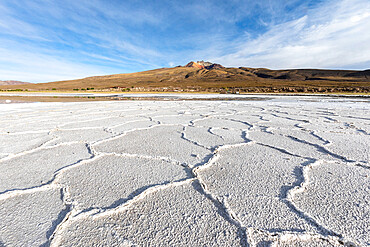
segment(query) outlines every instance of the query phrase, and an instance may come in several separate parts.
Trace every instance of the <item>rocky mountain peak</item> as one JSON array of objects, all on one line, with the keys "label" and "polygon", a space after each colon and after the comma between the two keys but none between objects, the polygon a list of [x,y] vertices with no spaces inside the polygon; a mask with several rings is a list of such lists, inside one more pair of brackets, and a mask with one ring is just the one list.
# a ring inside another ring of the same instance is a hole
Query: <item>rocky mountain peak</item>
[{"label": "rocky mountain peak", "polygon": [[186,65],[184,66],[187,67],[191,67],[201,69],[205,68],[204,67],[204,66],[196,62],[190,61],[192,62],[190,62]]},{"label": "rocky mountain peak", "polygon": [[210,66],[214,63],[208,62],[206,62],[202,60],[201,61],[197,61],[197,63],[205,67]]},{"label": "rocky mountain peak", "polygon": [[189,62],[185,67],[191,67],[201,69],[207,69],[209,70],[214,69],[218,69],[225,68],[222,65],[214,63],[208,62],[208,61],[206,62],[202,60],[203,61],[192,62],[194,61]]}]

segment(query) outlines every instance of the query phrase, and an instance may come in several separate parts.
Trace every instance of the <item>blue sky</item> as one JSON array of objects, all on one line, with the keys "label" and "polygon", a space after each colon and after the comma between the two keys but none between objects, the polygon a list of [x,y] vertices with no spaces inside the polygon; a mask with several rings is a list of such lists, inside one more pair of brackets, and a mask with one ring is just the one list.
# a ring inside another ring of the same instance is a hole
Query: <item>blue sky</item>
[{"label": "blue sky", "polygon": [[286,68],[319,68],[370,69],[370,0],[272,0],[184,1],[172,0],[166,1],[124,0],[0,0],[0,80],[19,80],[33,82],[44,82],[77,78],[96,75],[134,72],[163,67],[183,65],[192,60],[207,60],[227,66],[265,67],[273,69]]}]

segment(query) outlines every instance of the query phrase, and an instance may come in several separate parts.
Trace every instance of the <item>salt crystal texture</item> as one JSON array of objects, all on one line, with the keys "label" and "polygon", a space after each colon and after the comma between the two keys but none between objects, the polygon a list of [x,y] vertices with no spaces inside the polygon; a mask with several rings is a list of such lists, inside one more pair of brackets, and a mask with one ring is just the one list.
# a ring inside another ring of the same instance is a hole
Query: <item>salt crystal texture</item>
[{"label": "salt crystal texture", "polygon": [[[143,101],[60,103],[1,104],[0,112],[0,246],[249,246],[370,246],[370,186],[370,110],[368,98],[314,97],[253,96],[254,101],[247,101],[251,96],[237,95],[242,101]],[[171,99],[184,99],[192,95],[172,95]],[[213,95],[193,96],[203,98],[222,97]]]}]

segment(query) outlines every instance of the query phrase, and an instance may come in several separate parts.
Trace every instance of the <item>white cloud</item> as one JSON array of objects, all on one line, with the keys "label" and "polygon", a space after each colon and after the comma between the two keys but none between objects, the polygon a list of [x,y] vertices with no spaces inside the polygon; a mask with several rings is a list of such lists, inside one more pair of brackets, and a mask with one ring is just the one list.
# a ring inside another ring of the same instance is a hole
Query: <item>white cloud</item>
[{"label": "white cloud", "polygon": [[227,66],[241,66],[279,68],[350,68],[353,64],[353,68],[364,69],[370,67],[370,2],[366,0],[344,0],[340,1],[332,1],[309,11],[306,16],[290,22],[274,26],[267,32],[255,39],[246,39],[238,42],[242,44],[235,46],[236,52],[219,57],[213,58],[214,61],[219,62]]},{"label": "white cloud", "polygon": [[169,62],[168,64],[170,67],[174,67],[175,65],[175,63],[173,62]]},{"label": "white cloud", "polygon": [[19,51],[0,48],[0,72],[1,77],[0,80],[19,80],[29,82],[47,82],[61,80],[76,79],[89,76],[102,75],[106,74],[109,69],[105,67],[101,67],[93,65],[89,65],[77,62],[73,62],[67,59],[63,59],[63,58],[45,54],[38,52],[24,51],[26,50]]}]

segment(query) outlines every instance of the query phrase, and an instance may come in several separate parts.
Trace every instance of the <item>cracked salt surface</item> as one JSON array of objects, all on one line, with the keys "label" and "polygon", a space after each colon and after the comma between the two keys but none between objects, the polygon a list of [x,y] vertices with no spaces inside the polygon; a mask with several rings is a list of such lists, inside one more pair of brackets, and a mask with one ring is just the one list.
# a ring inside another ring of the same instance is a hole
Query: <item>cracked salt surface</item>
[{"label": "cracked salt surface", "polygon": [[204,161],[211,154],[210,151],[203,147],[193,144],[193,143],[182,138],[183,127],[175,125],[173,126],[158,126],[154,128],[144,129],[139,129],[135,131],[131,131],[117,138],[99,143],[93,146],[97,152],[114,153],[122,154],[126,153],[131,154],[136,154],[157,157],[161,157],[187,164],[188,166],[192,167]]},{"label": "cracked salt surface", "polygon": [[115,134],[108,131],[103,128],[94,128],[90,129],[83,129],[83,131],[80,130],[82,129],[64,130],[54,130],[50,132],[50,135],[54,136],[56,138],[51,142],[47,144],[49,145],[53,145],[61,143],[72,142],[82,142],[86,143],[89,142],[91,143],[103,140],[115,136]]},{"label": "cracked salt surface", "polygon": [[16,135],[5,133],[7,134],[0,134],[0,153],[10,153],[14,154],[23,152],[29,150],[31,150],[40,146],[46,142],[52,140],[52,137],[46,132],[44,133],[31,133],[26,135],[22,134],[14,134]]},{"label": "cracked salt surface", "polygon": [[70,195],[73,199],[77,209],[82,211],[93,208],[110,208],[115,207],[136,196],[150,187],[162,184],[167,184],[176,181],[183,180],[190,177],[189,172],[184,167],[165,161],[146,158],[112,155],[104,156],[74,169],[70,169],[63,174],[57,182],[68,188]]},{"label": "cracked salt surface", "polygon": [[[262,247],[273,246],[286,247],[290,246],[305,247],[324,247],[343,246],[344,244],[337,240],[329,237],[325,237],[321,235],[306,233],[291,233],[277,234],[251,228],[248,228],[248,235],[252,241],[250,243],[251,246]],[[347,242],[347,246],[351,246]]]},{"label": "cracked salt surface", "polygon": [[256,227],[267,230],[279,232],[288,231],[294,231],[301,232],[306,230],[315,231],[315,227],[308,224],[304,216],[298,211],[284,201],[288,190],[293,187],[299,175],[299,165],[305,163],[304,159],[288,155],[266,147],[253,144],[235,147],[231,146],[219,152],[219,159],[215,161],[213,165],[206,169],[200,170],[199,176],[208,187],[209,191],[222,201],[226,201],[244,226],[249,227]]},{"label": "cracked salt surface", "polygon": [[370,114],[368,99],[349,102],[341,99],[273,96],[259,101],[194,101],[180,102],[142,101],[75,103],[48,103],[1,105],[0,111],[0,246],[174,246],[369,246],[370,218],[369,144]]},{"label": "cracked salt surface", "polygon": [[303,192],[296,194],[293,200],[301,209],[310,214],[316,219],[321,222],[334,231],[342,233],[345,237],[350,238],[362,245],[370,245],[370,186],[370,170],[344,163],[330,163],[326,162],[306,170],[311,181]]},{"label": "cracked salt surface", "polygon": [[56,236],[52,246],[87,246],[99,243],[103,246],[117,246],[125,240],[130,242],[138,246],[185,246],[189,244],[193,246],[235,246],[239,245],[241,240],[238,234],[238,229],[223,218],[218,211],[218,208],[200,192],[200,185],[196,182],[189,182],[179,186],[170,186],[163,190],[153,192],[141,200],[134,203],[128,208],[118,211],[109,212],[102,215],[77,217]]},{"label": "cracked salt surface", "polygon": [[58,222],[58,217],[64,217],[63,212],[65,206],[60,197],[60,191],[55,189],[51,189],[49,190],[27,194],[20,194],[13,197],[0,199],[0,239],[4,244],[6,246],[39,246],[47,242],[55,226]]},{"label": "cracked salt surface", "polygon": [[370,135],[355,134],[341,133],[329,132],[320,133],[320,135],[328,140],[332,140],[332,144],[327,149],[330,151],[347,158],[351,161],[355,161],[360,162],[366,164],[370,164]]},{"label": "cracked salt surface", "polygon": [[208,149],[213,149],[219,146],[229,144],[235,144],[240,143],[244,141],[243,136],[243,132],[239,130],[235,131],[230,129],[226,130],[214,129],[206,127],[197,127],[189,126],[184,129],[184,138],[188,139],[197,145],[203,146]]},{"label": "cracked salt surface", "polygon": [[52,180],[55,173],[64,167],[69,166],[82,160],[90,158],[91,154],[89,153],[85,144],[81,143],[75,143],[73,144],[65,144],[53,147],[41,148],[13,157],[8,157],[0,161],[0,192],[22,189],[39,186],[47,183]]}]

